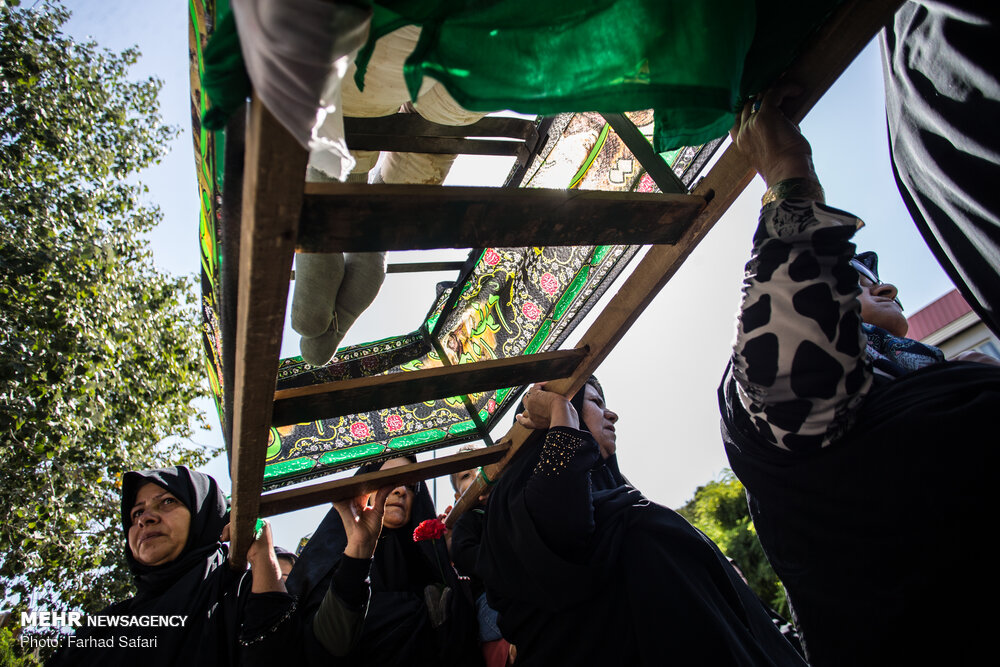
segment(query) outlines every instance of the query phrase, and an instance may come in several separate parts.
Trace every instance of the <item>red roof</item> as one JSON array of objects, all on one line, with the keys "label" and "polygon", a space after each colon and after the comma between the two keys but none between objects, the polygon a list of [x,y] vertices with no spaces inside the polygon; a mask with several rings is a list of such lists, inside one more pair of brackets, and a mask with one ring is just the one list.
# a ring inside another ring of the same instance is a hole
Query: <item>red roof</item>
[{"label": "red roof", "polygon": [[906,337],[916,340],[921,340],[973,310],[957,290],[954,289],[935,301],[908,317],[909,329]]}]

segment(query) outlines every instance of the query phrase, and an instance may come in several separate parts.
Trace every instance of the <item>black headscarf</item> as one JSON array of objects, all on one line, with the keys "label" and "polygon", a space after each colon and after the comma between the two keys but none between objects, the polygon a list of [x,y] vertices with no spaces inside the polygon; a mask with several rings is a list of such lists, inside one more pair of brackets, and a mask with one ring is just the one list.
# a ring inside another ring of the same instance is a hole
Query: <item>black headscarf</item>
[{"label": "black headscarf", "polygon": [[274,546],[273,548],[276,558],[287,560],[293,567],[297,561],[298,557],[296,553],[290,551],[279,546]]},{"label": "black headscarf", "polygon": [[[632,487],[620,471],[616,455],[612,454],[608,458],[599,460],[591,472],[592,489],[597,497],[604,498],[604,494],[610,491],[613,492],[622,487]],[[603,389],[598,380],[595,376],[591,376],[585,384],[574,396],[570,401],[576,410],[579,417],[579,430],[593,436],[583,419],[584,411],[585,396],[587,386],[591,386],[595,389],[602,400],[606,400]]]},{"label": "black headscarf", "polygon": [[[136,596],[107,608],[94,616],[185,616],[184,627],[80,627],[76,637],[111,638],[112,648],[84,647],[64,650],[58,653],[49,665],[131,665],[140,658],[144,667],[163,665],[235,665],[237,661],[238,614],[242,572],[235,572],[226,565],[228,550],[218,539],[227,521],[227,502],[213,477],[179,466],[168,468],[125,473],[122,482],[122,527],[126,543],[125,554],[138,591]],[[178,558],[161,566],[146,566],[136,560],[127,544],[130,516],[139,489],[147,483],[154,483],[173,494],[190,511],[191,519],[187,543]],[[121,647],[121,638],[137,641],[155,638],[155,649]],[[243,598],[251,590],[248,577]]]},{"label": "black headscarf", "polygon": [[[908,338],[896,336],[882,328],[866,322],[861,325],[867,340],[866,348],[868,356],[874,366],[890,377],[896,378],[929,365],[944,362],[944,354],[940,349]],[[867,251],[856,254],[853,259],[864,266],[880,281],[878,270],[878,257],[875,252]]]},{"label": "black headscarf", "polygon": [[[168,588],[193,567],[221,553],[224,561],[225,548],[219,540],[222,530],[228,521],[228,509],[225,497],[215,480],[210,476],[190,470],[183,465],[169,468],[126,472],[122,480],[122,501],[121,510],[123,531],[126,541],[125,555],[140,597],[158,594]],[[127,544],[131,523],[130,513],[140,489],[148,483],[153,483],[172,493],[191,513],[191,521],[186,545],[180,556],[168,564],[152,567],[141,564],[136,560]]]},{"label": "black headscarf", "polygon": [[[425,484],[420,483],[415,492],[409,520],[404,526],[394,529],[383,529],[373,559],[370,577],[372,592],[359,648],[346,658],[346,663],[411,666],[449,664],[477,664],[480,654],[476,643],[474,607],[464,582],[460,582],[451,564],[443,538],[415,543],[412,535],[419,522],[436,517],[434,506]],[[319,606],[329,586],[347,543],[342,521],[334,507],[328,513],[303,550],[286,584],[290,592],[297,595],[306,613]],[[439,629],[432,626],[424,598],[426,585],[451,587],[448,619]],[[380,469],[383,461],[362,466],[356,474],[362,474]]]},{"label": "black headscarf", "polygon": [[584,526],[591,518],[567,516],[567,507],[588,507],[567,499],[566,508],[555,500],[549,507],[531,503],[525,488],[536,472],[549,432],[543,430],[530,436],[491,493],[486,512],[486,525],[475,571],[485,582],[490,605],[500,613],[499,626],[505,637],[518,647],[519,665],[578,664],[659,665],[666,661],[678,664],[803,664],[774,627],[763,608],[712,542],[675,513],[646,499],[621,476],[615,455],[603,460],[582,419],[585,387],[571,400],[580,417],[583,441],[573,453],[555,452],[553,457],[563,461],[575,480],[575,472],[586,476],[587,484],[560,488],[589,489],[593,531],[584,547],[571,553],[555,548],[539,527],[568,521]]}]

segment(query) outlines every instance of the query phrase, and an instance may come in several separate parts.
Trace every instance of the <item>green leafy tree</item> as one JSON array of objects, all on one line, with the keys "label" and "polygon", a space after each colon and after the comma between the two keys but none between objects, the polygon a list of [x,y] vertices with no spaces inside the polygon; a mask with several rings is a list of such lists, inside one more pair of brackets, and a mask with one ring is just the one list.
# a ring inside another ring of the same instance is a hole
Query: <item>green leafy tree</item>
[{"label": "green leafy tree", "polygon": [[146,234],[160,220],[160,210],[142,201],[146,191],[135,174],[159,160],[175,131],[162,126],[157,103],[158,80],[129,81],[128,70],[138,57],[136,49],[114,54],[91,43],[76,43],[61,31],[69,12],[53,3],[28,10],[0,1],[0,443],[0,584],[6,605],[93,610],[127,595],[130,578],[124,562],[119,510],[120,476],[125,470],[174,464],[203,465],[211,453],[183,442],[205,418],[191,403],[205,392],[201,371],[196,306],[190,279],[165,276],[154,268]]},{"label": "green leafy tree", "polygon": [[755,532],[749,513],[744,487],[730,470],[725,469],[717,479],[697,488],[693,499],[677,510],[682,516],[712,539],[727,556],[734,560],[744,575],[753,591],[766,603],[787,618],[790,617],[783,586],[767,560]]},{"label": "green leafy tree", "polygon": [[19,640],[15,632],[8,627],[0,627],[0,667],[40,667],[41,663],[31,652],[21,649]]}]

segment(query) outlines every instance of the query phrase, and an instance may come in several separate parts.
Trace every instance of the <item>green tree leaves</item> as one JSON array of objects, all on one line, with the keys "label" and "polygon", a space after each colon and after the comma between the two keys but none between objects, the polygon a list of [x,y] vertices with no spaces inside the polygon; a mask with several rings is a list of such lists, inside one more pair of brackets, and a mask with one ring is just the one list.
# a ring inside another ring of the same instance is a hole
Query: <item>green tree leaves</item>
[{"label": "green tree leaves", "polygon": [[715,542],[726,556],[734,560],[759,598],[786,618],[791,618],[783,587],[767,560],[754,531],[743,486],[729,469],[723,471],[719,478],[697,488],[693,499],[676,511]]},{"label": "green tree leaves", "polygon": [[191,279],[165,275],[155,270],[145,234],[160,220],[159,209],[142,201],[146,190],[135,178],[140,170],[159,160],[174,130],[161,124],[157,100],[158,80],[129,81],[126,74],[139,55],[134,49],[117,54],[71,40],[60,31],[68,15],[60,5],[44,4],[31,11],[0,4],[0,442],[0,580],[5,598],[41,605],[97,608],[124,596],[129,584],[119,518],[119,479],[124,470],[180,463],[202,465],[210,453],[177,444],[205,419],[190,404],[206,392],[200,361],[197,314]]}]

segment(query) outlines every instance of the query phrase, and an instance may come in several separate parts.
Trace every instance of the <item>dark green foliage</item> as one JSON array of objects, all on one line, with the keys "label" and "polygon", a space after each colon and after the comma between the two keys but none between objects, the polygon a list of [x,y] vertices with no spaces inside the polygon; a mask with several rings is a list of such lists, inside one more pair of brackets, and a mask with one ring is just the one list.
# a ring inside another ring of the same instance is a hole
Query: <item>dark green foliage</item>
[{"label": "dark green foliage", "polygon": [[176,444],[204,419],[190,402],[206,392],[201,370],[197,319],[191,281],[155,271],[145,235],[160,219],[159,209],[141,201],[146,189],[136,181],[135,173],[158,160],[174,130],[160,125],[157,80],[129,82],[127,72],[139,52],[110,53],[92,43],[78,44],[60,32],[68,14],[61,6],[43,3],[30,11],[0,3],[0,441],[0,586],[8,603],[52,609],[71,607],[92,610],[125,596],[130,585],[124,564],[119,516],[119,475],[130,469],[181,463],[201,466],[210,453]]},{"label": "dark green foliage", "polygon": [[31,652],[21,648],[18,635],[9,627],[0,627],[0,667],[38,667],[42,664]]},{"label": "dark green foliage", "polygon": [[756,594],[767,604],[787,618],[790,618],[787,602],[782,584],[766,559],[753,527],[743,486],[729,469],[723,471],[718,479],[696,489],[693,499],[677,510],[682,516],[712,539],[727,556],[735,561]]}]

